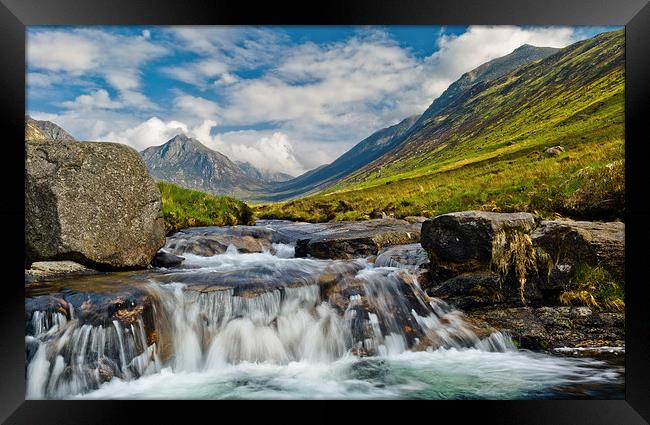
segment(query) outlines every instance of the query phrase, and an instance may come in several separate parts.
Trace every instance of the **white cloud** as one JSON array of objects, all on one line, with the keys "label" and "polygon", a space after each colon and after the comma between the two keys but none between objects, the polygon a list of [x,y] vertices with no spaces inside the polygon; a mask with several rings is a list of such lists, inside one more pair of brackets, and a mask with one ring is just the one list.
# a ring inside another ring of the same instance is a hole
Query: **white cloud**
[{"label": "white cloud", "polygon": [[28,32],[27,57],[29,66],[44,76],[51,76],[49,81],[44,77],[37,77],[37,84],[51,81],[57,73],[59,79],[65,77],[76,80],[85,78],[100,77],[119,92],[125,105],[137,105],[142,108],[149,108],[154,105],[141,93],[141,67],[148,62],[169,53],[169,49],[158,44],[153,43],[145,36],[129,36],[93,29],[82,28],[71,30],[41,30],[34,32]]},{"label": "white cloud", "polygon": [[523,44],[529,44],[541,47],[564,47],[578,40],[574,30],[569,27],[533,27],[527,28],[512,26],[470,26],[467,31],[459,35],[443,35],[438,38],[438,50],[427,59],[427,67],[436,73],[436,77],[428,79],[425,94],[436,97],[442,93],[446,87],[465,73],[491,60],[508,54]]},{"label": "white cloud", "polygon": [[233,70],[254,69],[273,63],[286,47],[287,37],[275,31],[253,27],[206,27],[194,26],[190,27],[179,26],[168,29],[175,41],[188,51],[197,55],[201,58],[195,61],[165,68],[163,72],[175,79],[195,86],[203,90],[207,89],[211,84],[231,84],[237,76],[233,75]]},{"label": "white cloud", "polygon": [[26,79],[26,84],[29,88],[36,87],[48,87],[55,83],[61,82],[62,78],[58,74],[54,73],[28,72]]},{"label": "white cloud", "polygon": [[80,95],[73,101],[63,102],[63,106],[70,109],[90,109],[94,108],[105,109],[115,109],[123,107],[121,103],[111,99],[109,94],[105,89],[100,89],[88,94]]},{"label": "white cloud", "polygon": [[233,132],[218,135],[210,140],[206,145],[225,154],[232,160],[248,162],[257,168],[275,172],[281,172],[296,176],[306,171],[295,155],[293,145],[286,134],[279,132],[275,132],[268,136],[263,136],[255,139],[254,132]]},{"label": "white cloud", "polygon": [[178,121],[163,121],[157,117],[153,117],[136,126],[119,132],[109,132],[101,139],[127,144],[140,151],[150,146],[161,145],[178,134],[187,134],[189,130],[186,124]]},{"label": "white cloud", "polygon": [[181,113],[190,115],[192,117],[204,120],[216,120],[220,113],[220,108],[216,103],[202,97],[192,96],[184,94],[179,94],[174,100],[174,105]]},{"label": "white cloud", "polygon": [[81,72],[97,68],[101,58],[100,47],[92,40],[85,37],[81,37],[74,33],[53,31],[42,31],[44,32],[30,33],[27,45],[27,53],[29,64],[34,67],[54,71],[64,71],[78,74]]}]

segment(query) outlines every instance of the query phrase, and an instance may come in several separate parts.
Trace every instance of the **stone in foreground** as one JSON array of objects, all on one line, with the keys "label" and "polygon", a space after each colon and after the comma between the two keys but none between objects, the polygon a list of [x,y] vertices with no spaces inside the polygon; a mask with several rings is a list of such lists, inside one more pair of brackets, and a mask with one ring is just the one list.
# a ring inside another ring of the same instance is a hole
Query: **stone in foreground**
[{"label": "stone in foreground", "polygon": [[36,262],[31,264],[31,268],[25,270],[25,279],[26,283],[42,281],[42,280],[53,279],[73,275],[92,274],[97,272],[73,261],[45,261],[43,262]]},{"label": "stone in foreground", "polygon": [[26,261],[28,265],[35,261],[50,260],[70,260],[100,270],[130,269],[147,267],[155,254],[165,243],[165,232],[161,209],[161,196],[155,181],[150,177],[142,160],[135,150],[125,145],[113,143],[58,141],[27,141],[26,147],[25,193],[26,245]]},{"label": "stone in foreground", "polygon": [[435,258],[439,262],[467,269],[476,269],[488,265],[492,262],[495,250],[498,250],[503,238],[520,233],[530,233],[536,223],[532,214],[526,213],[499,213],[476,211],[466,211],[441,215],[427,220],[422,223],[422,246],[426,249],[430,256]]}]

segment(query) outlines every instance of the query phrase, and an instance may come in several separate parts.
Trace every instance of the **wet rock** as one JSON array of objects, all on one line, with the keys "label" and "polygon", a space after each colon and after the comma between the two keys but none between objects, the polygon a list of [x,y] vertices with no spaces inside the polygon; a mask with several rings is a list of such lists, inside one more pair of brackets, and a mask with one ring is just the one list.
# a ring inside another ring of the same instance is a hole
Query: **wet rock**
[{"label": "wet rock", "polygon": [[406,244],[418,242],[420,237],[420,225],[408,223],[407,221],[390,218],[373,220],[349,222],[319,223],[315,225],[302,225],[303,229],[293,229],[303,231],[304,235],[296,240],[296,257],[310,256],[322,259],[349,259],[376,255],[381,248],[389,245]]},{"label": "wet rock", "polygon": [[371,219],[384,219],[388,217],[385,212],[381,211],[374,211],[369,214]]},{"label": "wet rock", "polygon": [[427,220],[427,218],[423,216],[407,216],[403,218],[406,221],[410,223],[420,223],[420,224]]},{"label": "wet rock", "polygon": [[149,330],[153,330],[154,324],[151,295],[144,285],[144,280],[135,275],[130,274],[124,275],[101,274],[75,277],[74,279],[65,279],[45,284],[34,284],[26,286],[26,317],[28,321],[32,318],[34,311],[40,311],[50,313],[60,313],[66,316],[69,320],[73,318],[78,319],[81,323],[96,326],[113,326],[114,319],[124,326],[129,326],[141,318],[149,326]]},{"label": "wet rock", "polygon": [[462,310],[465,310],[489,306],[501,303],[501,294],[499,276],[495,273],[488,271],[480,271],[461,274],[444,282],[439,286],[432,288],[430,292],[432,296],[442,299],[451,305]]},{"label": "wet rock", "polygon": [[467,211],[455,213],[445,214],[429,219],[422,223],[422,230],[421,243],[431,257],[435,258],[436,262],[455,264],[462,269],[476,269],[490,264],[493,259],[493,253],[500,248],[496,245],[502,242],[497,238],[501,232],[507,235],[518,233],[530,233],[535,224],[534,217],[528,213],[497,213],[477,211]]},{"label": "wet rock", "polygon": [[[434,289],[442,284],[441,292],[468,298],[455,300],[465,306],[486,303],[489,298],[472,292],[462,292],[466,289],[473,288],[477,285],[487,291],[486,295],[500,302],[515,305],[540,304],[542,295],[534,284],[537,271],[534,251],[531,240],[530,234],[535,225],[534,217],[527,213],[498,213],[475,211],[466,211],[438,216],[427,220],[422,224],[421,243],[429,255],[432,284]],[[487,275],[498,277],[498,293],[494,293],[493,285],[483,286]],[[460,285],[455,291],[449,292],[452,285]],[[461,278],[446,282],[460,275],[465,275]]]},{"label": "wet rock", "polygon": [[184,229],[168,237],[165,247],[170,253],[177,255],[188,253],[201,256],[212,256],[224,253],[232,245],[239,251],[245,253],[252,253],[272,250],[272,232],[262,227],[252,226],[227,226],[225,227],[204,227]]},{"label": "wet rock", "polygon": [[470,312],[468,316],[484,321],[496,328],[509,333],[515,342],[522,348],[552,351],[559,348],[568,347],[591,348],[607,346],[623,346],[625,332],[624,313],[614,313],[594,312],[586,307],[542,307],[538,308],[524,307],[518,308],[491,308],[481,309]]},{"label": "wet rock", "polygon": [[430,263],[426,252],[418,242],[414,244],[394,245],[383,248],[379,251],[375,260],[375,265],[379,267],[402,267],[412,269],[424,268]]},{"label": "wet rock", "polygon": [[163,267],[168,268],[175,267],[181,264],[186,258],[168,253],[164,251],[159,251],[155,256],[152,262],[153,267]]},{"label": "wet rock", "polygon": [[563,281],[572,274],[570,269],[579,264],[587,264],[593,266],[601,266],[616,277],[624,279],[625,275],[624,259],[625,255],[625,225],[621,222],[614,222],[600,223],[584,221],[557,221],[542,221],[532,234],[533,245],[540,248],[546,253],[553,266],[557,269],[554,276],[549,280],[551,285],[558,285],[558,280]]},{"label": "wet rock", "polygon": [[68,276],[97,273],[97,272],[73,261],[45,261],[43,262],[34,262],[29,269],[25,269],[25,279],[26,283],[36,282],[45,280],[62,278]]},{"label": "wet rock", "polygon": [[150,177],[142,160],[135,150],[123,144],[99,142],[47,141],[26,141],[25,196],[25,244],[27,265],[37,261],[69,260],[100,270],[143,268],[149,265],[155,254],[165,241],[165,232],[161,209],[161,196],[155,181]]}]

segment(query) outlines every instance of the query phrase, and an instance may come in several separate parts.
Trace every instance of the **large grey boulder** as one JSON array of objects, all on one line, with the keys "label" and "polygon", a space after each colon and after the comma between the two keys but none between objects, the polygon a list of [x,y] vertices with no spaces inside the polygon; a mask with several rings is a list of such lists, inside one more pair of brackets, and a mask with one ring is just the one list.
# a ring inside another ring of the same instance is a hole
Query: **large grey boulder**
[{"label": "large grey boulder", "polygon": [[99,142],[31,141],[26,142],[25,195],[25,233],[26,263],[45,260],[71,260],[87,266],[101,270],[140,268],[148,266],[156,252],[165,244],[165,232],[161,209],[161,195],[156,183],[149,175],[143,161],[135,150],[122,144]]}]

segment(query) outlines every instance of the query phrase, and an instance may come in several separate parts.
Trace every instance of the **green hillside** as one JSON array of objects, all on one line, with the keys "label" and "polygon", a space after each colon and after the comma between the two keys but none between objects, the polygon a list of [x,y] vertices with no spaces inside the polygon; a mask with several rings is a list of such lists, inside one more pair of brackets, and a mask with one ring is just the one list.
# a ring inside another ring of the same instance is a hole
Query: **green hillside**
[{"label": "green hillside", "polygon": [[[543,216],[563,215],[574,218],[597,219],[622,218],[624,209],[624,30],[618,30],[571,45],[544,59],[519,68],[495,80],[476,85],[431,117],[397,147],[326,191],[316,195],[290,202],[255,206],[258,216],[299,219],[314,221],[364,218],[374,211],[383,211],[397,216],[420,215],[431,216],[452,211],[475,209],[494,211],[531,211]],[[565,150],[555,157],[544,152],[557,144]]]},{"label": "green hillside", "polygon": [[202,226],[247,225],[254,224],[253,214],[249,206],[243,202],[227,196],[216,196],[188,189],[172,184],[164,182],[158,182],[162,197],[162,209],[167,233],[170,234],[187,227]]}]

